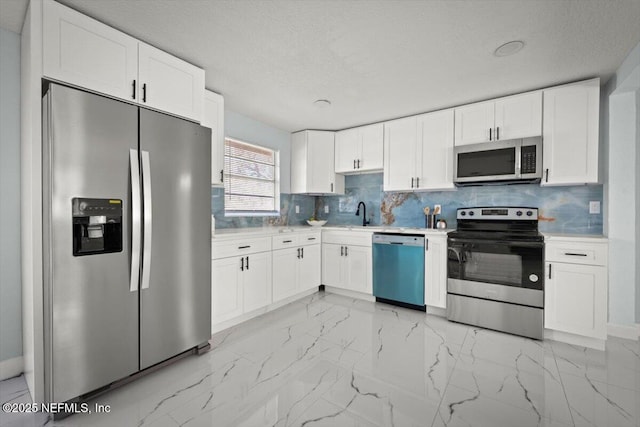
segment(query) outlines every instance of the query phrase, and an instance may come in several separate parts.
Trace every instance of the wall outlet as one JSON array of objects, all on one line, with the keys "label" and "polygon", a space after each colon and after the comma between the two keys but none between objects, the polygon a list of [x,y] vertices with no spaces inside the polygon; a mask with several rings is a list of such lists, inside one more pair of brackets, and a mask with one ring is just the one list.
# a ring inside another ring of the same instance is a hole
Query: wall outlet
[{"label": "wall outlet", "polygon": [[589,204],[589,213],[592,214],[599,214],[600,212],[600,201],[590,201]]},{"label": "wall outlet", "polygon": [[300,213],[300,209],[299,205],[296,205],[295,208],[295,213],[298,214]]},{"label": "wall outlet", "polygon": [[327,215],[329,212],[329,207],[330,206],[326,205],[324,207],[324,211]]}]

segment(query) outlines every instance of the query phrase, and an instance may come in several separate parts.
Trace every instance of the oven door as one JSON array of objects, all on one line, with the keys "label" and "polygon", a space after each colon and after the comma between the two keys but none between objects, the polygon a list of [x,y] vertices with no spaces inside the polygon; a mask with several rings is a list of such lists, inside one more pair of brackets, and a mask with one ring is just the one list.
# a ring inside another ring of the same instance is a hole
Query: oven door
[{"label": "oven door", "polygon": [[455,294],[508,302],[543,308],[544,270],[543,258],[544,242],[478,239],[449,238],[448,253],[448,292]]}]

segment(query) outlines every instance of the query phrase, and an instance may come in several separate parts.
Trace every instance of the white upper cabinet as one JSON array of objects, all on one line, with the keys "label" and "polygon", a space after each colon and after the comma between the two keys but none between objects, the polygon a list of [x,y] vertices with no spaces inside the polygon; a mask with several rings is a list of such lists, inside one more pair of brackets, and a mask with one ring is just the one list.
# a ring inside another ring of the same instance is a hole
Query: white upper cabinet
[{"label": "white upper cabinet", "polygon": [[417,165],[418,189],[431,190],[451,189],[455,188],[453,181],[454,147],[454,111],[450,109],[422,115],[417,117],[418,139],[416,159]]},{"label": "white upper cabinet", "polygon": [[84,87],[118,98],[137,101],[138,49],[138,40],[69,8],[49,0],[43,2],[43,72],[46,77]]},{"label": "white upper cabinet", "polygon": [[390,121],[384,123],[384,170],[383,185],[384,191],[393,191],[410,190],[415,187],[416,169],[416,161],[415,161],[417,141],[417,120],[416,116]]},{"label": "white upper cabinet", "polygon": [[139,81],[141,93],[139,99],[142,104],[159,110],[172,112],[177,115],[201,121],[204,92],[204,70],[194,66],[163,51],[143,43],[139,43]]},{"label": "white upper cabinet", "polygon": [[494,140],[504,140],[538,136],[542,135],[542,91],[528,93],[501,98],[495,101],[495,136]]},{"label": "white upper cabinet", "polygon": [[542,134],[542,91],[536,91],[463,106],[455,109],[455,145],[464,145],[485,142],[537,136]]},{"label": "white upper cabinet", "polygon": [[470,144],[488,141],[490,140],[490,134],[494,126],[494,101],[488,101],[457,108],[455,110],[455,144],[458,145]]},{"label": "white upper cabinet", "polygon": [[334,139],[334,132],[324,131],[303,131],[292,134],[291,177],[291,187],[292,193],[333,194],[344,194],[344,176],[335,174]]},{"label": "white upper cabinet", "polygon": [[336,132],[335,137],[335,169],[336,173],[346,173],[344,174],[363,172],[378,171],[383,169],[383,146],[384,132],[382,123],[375,124]]},{"label": "white upper cabinet", "polygon": [[223,185],[224,155],[224,98],[220,95],[206,89],[204,99],[203,112],[201,124],[212,130],[212,148],[211,152],[212,158],[212,170],[211,185]]},{"label": "white upper cabinet", "polygon": [[356,171],[357,162],[356,161],[359,155],[359,151],[361,144],[361,136],[358,128],[340,131],[335,133],[335,173],[346,173]]},{"label": "white upper cabinet", "polygon": [[541,185],[563,185],[593,183],[598,183],[598,148],[600,79],[593,79],[586,81],[557,87],[544,90],[543,168],[544,172]]},{"label": "white upper cabinet", "polygon": [[384,158],[384,191],[406,191],[453,189],[453,152],[454,114],[453,110],[444,110],[392,121],[385,123]]},{"label": "white upper cabinet", "polygon": [[43,73],[45,77],[111,96],[143,105],[200,122],[204,92],[204,71],[173,56],[139,41],[111,27],[51,0],[45,0],[43,4]]}]

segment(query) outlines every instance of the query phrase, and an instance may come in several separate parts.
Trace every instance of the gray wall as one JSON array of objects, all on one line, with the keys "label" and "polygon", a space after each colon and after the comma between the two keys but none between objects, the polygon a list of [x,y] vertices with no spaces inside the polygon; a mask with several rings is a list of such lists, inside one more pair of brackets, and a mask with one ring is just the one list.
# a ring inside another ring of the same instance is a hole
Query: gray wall
[{"label": "gray wall", "polygon": [[601,136],[608,165],[605,177],[606,225],[605,229],[609,238],[609,323],[619,325],[630,325],[640,321],[640,144],[640,108],[638,108],[638,99],[640,91],[640,43],[630,53],[603,90],[601,108],[603,112],[602,123],[603,131]]},{"label": "gray wall", "polygon": [[290,167],[291,137],[289,132],[275,128],[271,126],[227,109],[225,111],[225,136],[268,147],[280,151],[280,189],[281,193],[290,193]]},{"label": "gray wall", "polygon": [[21,290],[20,235],[20,35],[0,28],[0,207],[0,361],[22,356]]}]

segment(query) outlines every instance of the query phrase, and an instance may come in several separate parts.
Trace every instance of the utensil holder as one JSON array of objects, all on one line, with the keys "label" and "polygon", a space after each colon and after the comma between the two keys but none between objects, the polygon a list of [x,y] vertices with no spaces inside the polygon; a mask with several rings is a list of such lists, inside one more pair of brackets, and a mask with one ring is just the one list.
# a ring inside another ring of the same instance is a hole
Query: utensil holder
[{"label": "utensil holder", "polygon": [[425,215],[425,228],[430,229],[434,229],[436,228],[437,220],[437,215],[429,214],[431,215]]}]

